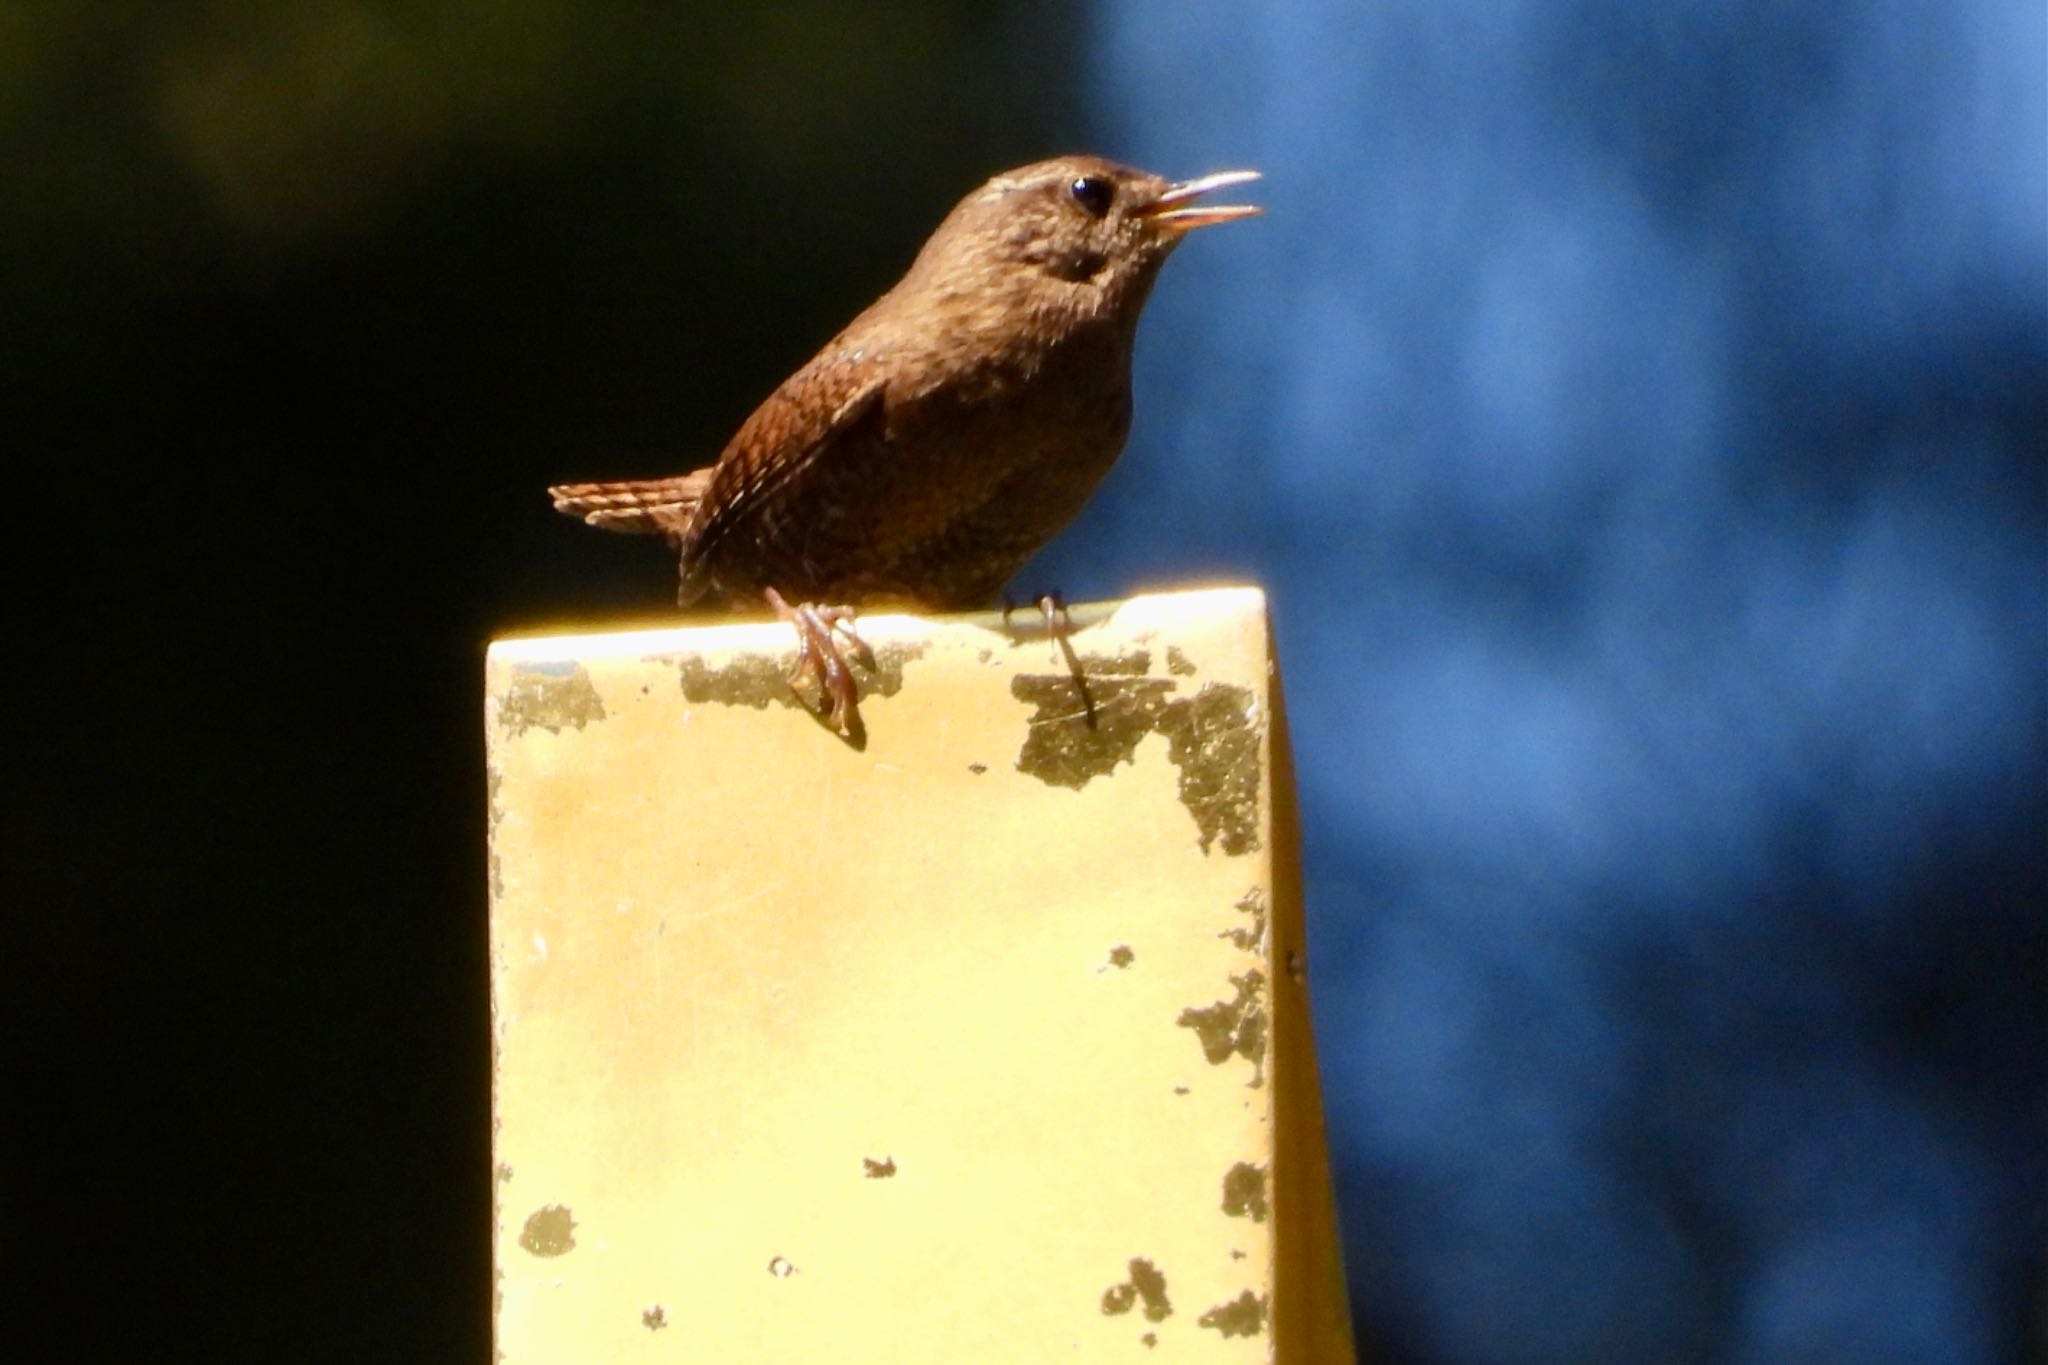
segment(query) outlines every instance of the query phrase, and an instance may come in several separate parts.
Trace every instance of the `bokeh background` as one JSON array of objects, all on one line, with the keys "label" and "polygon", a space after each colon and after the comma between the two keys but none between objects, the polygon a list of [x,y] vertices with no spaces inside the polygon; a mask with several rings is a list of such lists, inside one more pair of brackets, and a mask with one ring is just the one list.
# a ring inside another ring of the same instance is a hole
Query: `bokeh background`
[{"label": "bokeh background", "polygon": [[1257,165],[1267,218],[1193,240],[1165,272],[1143,330],[1133,444],[1091,508],[1025,578],[1081,599],[1201,579],[1258,579],[1274,597],[1302,784],[1316,1002],[1355,1313],[1378,1361],[1997,1362],[2043,1358],[2048,1125],[2048,20],[2037,0],[1163,2],[670,7],[533,0],[116,5],[47,0],[0,9],[0,390],[12,555],[7,805],[0,1224],[67,1359],[485,1359],[490,1301],[479,663],[493,631],[664,609],[670,568],[647,543],[595,536],[549,513],[539,489],[557,478],[674,471],[710,455],[765,392],[896,275],[950,203],[992,171],[1058,151],[1090,149],[1175,174]]}]

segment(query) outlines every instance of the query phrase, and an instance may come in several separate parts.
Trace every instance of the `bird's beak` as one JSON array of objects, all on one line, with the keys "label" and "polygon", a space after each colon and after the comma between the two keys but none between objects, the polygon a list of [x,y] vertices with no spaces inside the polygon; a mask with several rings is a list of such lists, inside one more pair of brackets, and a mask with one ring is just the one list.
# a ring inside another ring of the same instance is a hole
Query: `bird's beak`
[{"label": "bird's beak", "polygon": [[1255,170],[1241,169],[1214,173],[1171,185],[1154,200],[1136,211],[1138,215],[1162,226],[1178,230],[1185,230],[1232,221],[1256,215],[1263,211],[1258,207],[1249,205],[1194,205],[1189,202],[1215,190],[1259,180],[1261,174]]}]

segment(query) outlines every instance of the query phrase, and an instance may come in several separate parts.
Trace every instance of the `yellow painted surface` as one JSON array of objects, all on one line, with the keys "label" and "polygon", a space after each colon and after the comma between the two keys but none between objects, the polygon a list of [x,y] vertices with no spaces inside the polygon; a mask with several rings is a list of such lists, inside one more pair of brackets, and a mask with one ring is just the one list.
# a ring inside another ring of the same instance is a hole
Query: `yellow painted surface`
[{"label": "yellow painted surface", "polygon": [[865,744],[847,745],[787,699],[793,633],[771,622],[498,642],[489,652],[486,704],[492,804],[492,946],[499,1353],[506,1361],[1341,1361],[1350,1359],[1305,998],[1291,797],[1263,597],[1231,588],[1076,609],[1073,644],[1088,673],[1086,703],[1026,612],[1011,636],[995,616],[863,619],[884,676],[862,673]]}]

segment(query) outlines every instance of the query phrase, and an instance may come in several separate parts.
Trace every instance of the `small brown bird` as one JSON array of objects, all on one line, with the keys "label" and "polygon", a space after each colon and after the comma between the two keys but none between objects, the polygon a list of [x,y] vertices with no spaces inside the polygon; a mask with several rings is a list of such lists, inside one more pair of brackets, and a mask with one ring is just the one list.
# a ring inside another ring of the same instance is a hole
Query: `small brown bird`
[{"label": "small brown bird", "polygon": [[1256,215],[1254,206],[1196,204],[1199,195],[1259,178],[1252,170],[1227,171],[1178,183],[1094,157],[1069,155],[998,175],[959,203],[925,244],[905,276],[783,384],[746,420],[712,466],[670,478],[553,486],[554,508],[606,530],[662,534],[680,556],[680,601],[765,602],[798,629],[797,675],[814,677],[834,730],[850,735],[857,724],[857,689],[833,631],[849,635],[854,608],[882,604],[949,610],[987,605],[1018,568],[1076,514],[1124,446],[1131,415],[1131,359],[1138,318],[1161,265],[1188,230]]}]

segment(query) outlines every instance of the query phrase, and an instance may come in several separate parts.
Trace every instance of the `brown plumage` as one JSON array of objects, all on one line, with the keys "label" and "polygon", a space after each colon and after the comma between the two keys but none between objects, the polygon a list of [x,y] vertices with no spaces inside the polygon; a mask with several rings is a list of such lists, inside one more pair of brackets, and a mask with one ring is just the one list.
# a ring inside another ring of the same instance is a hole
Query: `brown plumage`
[{"label": "brown plumage", "polygon": [[621,481],[553,486],[549,490],[556,509],[603,529],[664,534],[675,542],[687,531],[689,519],[710,481],[710,467],[682,475],[635,481]]},{"label": "brown plumage", "polygon": [[1257,177],[1230,171],[1180,184],[1093,157],[1072,155],[999,175],[961,201],[927,242],[903,279],[769,396],[708,468],[672,478],[551,488],[556,509],[604,529],[662,534],[679,553],[682,601],[766,602],[797,623],[807,663],[831,701],[833,726],[846,734],[854,723],[853,690],[827,621],[785,601],[946,609],[986,605],[1020,566],[1073,516],[1121,451],[1130,421],[1130,362],[1137,321],[1160,266],[1188,229],[1250,215],[1253,207],[1196,205],[1198,195]]}]

